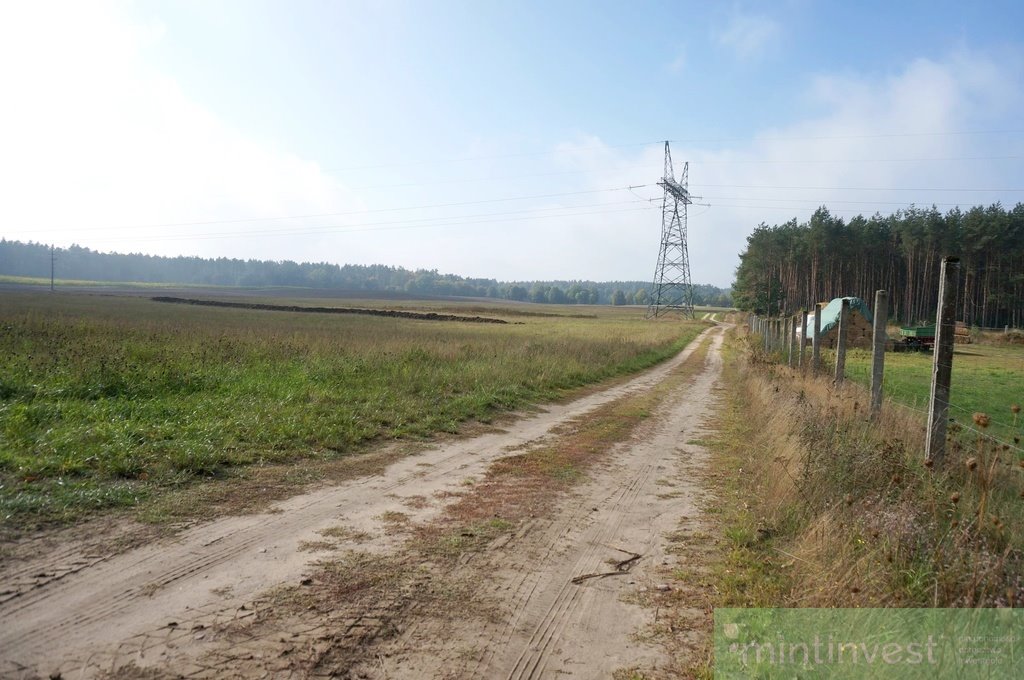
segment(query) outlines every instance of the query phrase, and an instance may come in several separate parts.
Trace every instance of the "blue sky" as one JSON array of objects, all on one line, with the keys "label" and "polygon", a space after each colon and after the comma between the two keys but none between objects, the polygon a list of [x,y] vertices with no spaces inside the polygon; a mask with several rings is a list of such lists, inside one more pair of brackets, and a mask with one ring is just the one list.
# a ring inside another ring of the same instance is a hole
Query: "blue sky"
[{"label": "blue sky", "polygon": [[689,213],[693,281],[729,285],[746,235],[759,224],[806,218],[820,204],[845,217],[918,205],[1014,204],[1024,197],[1024,6],[1018,2],[793,2],[147,2],[5,3],[0,10],[0,87],[8,104],[0,109],[0,236],[123,251],[387,264],[503,279],[648,279],[653,272],[660,231],[657,181],[662,171],[663,140],[671,139],[677,170],[688,160],[691,190],[704,198]]}]

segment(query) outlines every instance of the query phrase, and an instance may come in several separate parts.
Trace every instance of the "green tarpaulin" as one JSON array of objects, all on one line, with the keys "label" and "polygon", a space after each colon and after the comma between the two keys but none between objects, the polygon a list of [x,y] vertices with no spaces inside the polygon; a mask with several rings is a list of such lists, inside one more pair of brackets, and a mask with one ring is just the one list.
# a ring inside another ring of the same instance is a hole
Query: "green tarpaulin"
[{"label": "green tarpaulin", "polygon": [[873,316],[866,302],[860,298],[856,297],[842,297],[831,300],[823,309],[821,314],[820,331],[821,335],[825,336],[832,328],[837,326],[839,322],[842,304],[842,300],[849,300],[849,306],[851,313],[855,310],[861,314],[869,323],[873,322]]}]

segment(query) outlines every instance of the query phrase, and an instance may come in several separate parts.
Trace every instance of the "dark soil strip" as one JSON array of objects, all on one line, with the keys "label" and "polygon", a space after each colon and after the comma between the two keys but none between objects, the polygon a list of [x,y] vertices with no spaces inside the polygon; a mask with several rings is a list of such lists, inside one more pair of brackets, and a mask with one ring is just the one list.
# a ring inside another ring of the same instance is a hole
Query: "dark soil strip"
[{"label": "dark soil strip", "polygon": [[501,319],[477,316],[465,316],[424,312],[419,312],[358,308],[312,307],[204,300],[172,297],[157,296],[150,298],[154,301],[159,302],[258,310],[316,313],[343,314],[357,314],[373,316],[403,318],[421,320],[503,324],[509,323]]}]

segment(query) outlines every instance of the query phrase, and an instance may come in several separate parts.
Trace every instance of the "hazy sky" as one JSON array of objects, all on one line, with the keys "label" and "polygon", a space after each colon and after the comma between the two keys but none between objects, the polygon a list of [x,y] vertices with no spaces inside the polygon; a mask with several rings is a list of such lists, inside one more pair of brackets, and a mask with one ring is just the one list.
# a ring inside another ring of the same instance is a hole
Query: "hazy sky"
[{"label": "hazy sky", "polygon": [[0,1],[0,237],[129,252],[386,264],[502,279],[650,279],[660,237],[659,180],[665,139],[670,139],[677,172],[688,159],[690,187],[702,204],[691,208],[689,230],[693,282],[729,285],[747,234],[759,224],[807,218],[819,204],[844,217],[916,205],[1014,204],[1024,199],[1024,13],[1023,2],[750,2],[386,1],[49,2]]}]

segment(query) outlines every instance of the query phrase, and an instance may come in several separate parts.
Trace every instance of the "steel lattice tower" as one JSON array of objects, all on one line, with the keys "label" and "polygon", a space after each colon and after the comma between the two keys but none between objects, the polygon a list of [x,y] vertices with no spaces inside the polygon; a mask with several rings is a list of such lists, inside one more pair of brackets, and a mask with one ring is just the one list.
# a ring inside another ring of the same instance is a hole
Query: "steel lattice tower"
[{"label": "steel lattice tower", "polygon": [[652,287],[652,294],[646,315],[649,319],[675,310],[689,317],[693,317],[693,294],[690,275],[687,240],[687,206],[692,203],[688,187],[688,163],[685,163],[679,181],[675,180],[669,144],[666,140],[665,145],[664,176],[657,184],[664,189],[662,217],[661,244]]}]

